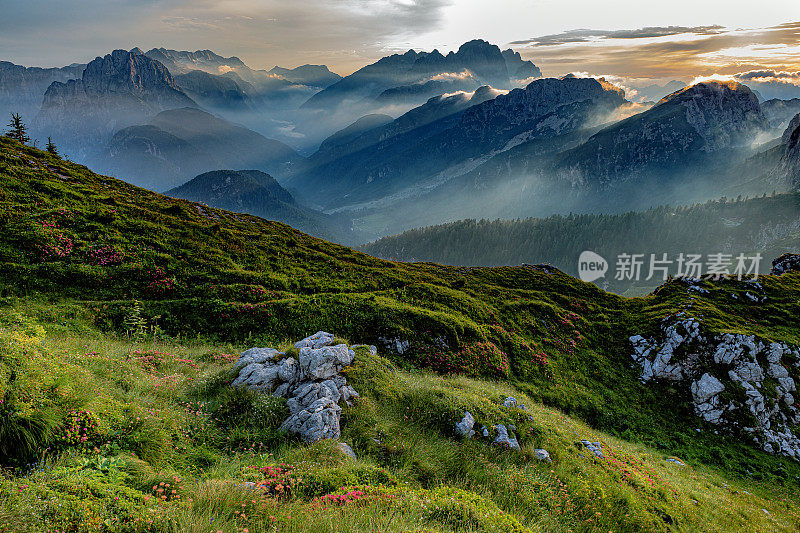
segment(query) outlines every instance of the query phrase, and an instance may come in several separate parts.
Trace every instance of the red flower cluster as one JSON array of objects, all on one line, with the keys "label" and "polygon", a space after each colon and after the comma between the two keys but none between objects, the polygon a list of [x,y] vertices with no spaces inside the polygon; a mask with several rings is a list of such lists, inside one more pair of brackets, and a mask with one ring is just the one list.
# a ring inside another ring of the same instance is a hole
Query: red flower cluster
[{"label": "red flower cluster", "polygon": [[99,434],[97,421],[94,414],[88,411],[79,410],[81,411],[72,410],[69,414],[67,419],[58,438],[60,442],[66,445],[78,445],[83,444],[95,438]]},{"label": "red flower cluster", "polygon": [[123,260],[123,256],[113,245],[93,245],[87,253],[90,264],[101,266],[106,266],[120,264]]},{"label": "red flower cluster", "polygon": [[61,233],[56,234],[52,229],[50,232],[54,242],[42,245],[41,250],[42,259],[44,260],[63,259],[70,256],[73,250],[73,242],[71,238]]},{"label": "red flower cluster", "polygon": [[354,503],[365,498],[366,496],[364,492],[360,490],[348,490],[344,487],[341,488],[342,494],[328,494],[314,500],[314,502],[324,508],[328,505],[334,505],[341,506]]},{"label": "red flower cluster", "polygon": [[159,267],[155,267],[147,271],[150,281],[147,287],[147,291],[154,296],[163,295],[172,292],[175,288],[175,279],[172,277],[168,277],[165,271]]}]

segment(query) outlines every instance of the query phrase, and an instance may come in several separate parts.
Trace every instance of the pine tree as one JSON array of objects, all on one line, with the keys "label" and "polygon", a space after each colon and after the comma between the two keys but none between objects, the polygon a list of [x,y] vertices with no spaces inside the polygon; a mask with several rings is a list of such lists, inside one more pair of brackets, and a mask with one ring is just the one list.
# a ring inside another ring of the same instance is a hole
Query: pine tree
[{"label": "pine tree", "polygon": [[24,145],[31,140],[27,132],[27,126],[22,121],[20,113],[11,113],[11,121],[8,125],[9,130],[7,131],[6,136],[16,140]]},{"label": "pine tree", "polygon": [[55,144],[52,142],[51,137],[47,137],[46,151],[52,155],[58,157],[60,157],[60,155]]}]

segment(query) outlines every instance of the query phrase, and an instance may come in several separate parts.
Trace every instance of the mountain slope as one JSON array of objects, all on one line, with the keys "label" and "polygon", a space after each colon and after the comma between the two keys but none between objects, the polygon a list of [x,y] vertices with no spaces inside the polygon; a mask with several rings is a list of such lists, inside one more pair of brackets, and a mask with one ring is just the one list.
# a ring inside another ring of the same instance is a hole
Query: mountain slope
[{"label": "mountain slope", "polygon": [[255,170],[216,170],[199,175],[184,184],[165,192],[167,196],[194,201],[213,207],[230,211],[247,213],[267,219],[286,223],[313,235],[347,241],[347,227],[343,221],[299,205],[289,192],[282,188],[274,178],[263,172]]},{"label": "mountain slope", "polygon": [[792,187],[796,190],[800,190],[800,113],[798,113],[790,122],[781,139],[782,142],[779,149],[783,152],[774,174],[779,179],[781,183]]},{"label": "mountain slope", "polygon": [[174,77],[176,84],[189,96],[206,108],[236,111],[246,111],[252,108],[249,96],[244,92],[234,78],[220,75],[213,75],[200,70],[194,70],[183,74],[179,74]]},{"label": "mountain slope", "polygon": [[[310,157],[307,166],[296,171],[299,173],[380,143],[402,144],[410,141],[404,136],[402,140],[398,136],[408,133],[412,136],[420,137],[442,131],[451,126],[457,114],[471,106],[493,98],[502,93],[487,86],[482,86],[473,92],[433,97],[424,104],[414,108],[397,118],[381,125],[377,123],[384,114],[366,115],[346,128],[335,133],[322,142],[318,150]],[[319,173],[327,171],[320,168],[313,171]],[[431,128],[421,129],[429,124]]]},{"label": "mountain slope", "polygon": [[785,129],[788,125],[790,120],[798,113],[800,113],[800,97],[787,100],[775,99],[768,100],[761,103],[761,107],[764,114],[769,123],[770,127],[781,130]]},{"label": "mountain slope", "polygon": [[302,159],[295,151],[281,142],[267,138],[253,131],[195,108],[185,108],[165,111],[154,116],[144,125],[125,128],[116,133],[106,147],[101,167],[136,184],[160,191],[174,187],[203,172],[219,169],[256,169],[281,176]]},{"label": "mountain slope", "polygon": [[53,82],[46,91],[41,109],[32,125],[34,132],[40,136],[49,136],[71,156],[81,158],[105,145],[114,133],[120,129],[143,121],[150,116],[164,110],[189,106],[196,107],[196,103],[180,90],[171,74],[162,64],[139,53],[116,50],[110,54],[91,61],[83,72],[81,79],[65,82]]},{"label": "mountain slope", "polygon": [[[662,337],[664,324],[692,317],[706,335],[737,333],[800,347],[796,318],[800,308],[800,273],[761,277],[759,285],[728,279],[701,282],[701,294],[674,280],[645,298],[622,299],[546,266],[468,268],[387,262],[305,235],[282,224],[171,199],[92,172],[5,139],[0,139],[0,270],[4,297],[32,294],[103,303],[102,322],[119,328],[126,299],[144,300],[144,317],[159,316],[159,326],[170,334],[195,335],[200,332],[223,339],[244,339],[254,334],[269,342],[323,329],[376,344],[400,364],[510,380],[532,399],[556,406],[599,427],[676,447],[687,430],[693,439],[732,450],[722,458],[693,447],[699,458],[745,475],[745,468],[751,464],[776,465],[766,455],[729,438],[714,435],[729,428],[698,421],[687,383],[640,382],[641,366],[633,360],[630,336]],[[758,302],[744,296],[756,290]],[[785,360],[797,377],[795,362]],[[782,481],[794,483],[786,473]]]}]

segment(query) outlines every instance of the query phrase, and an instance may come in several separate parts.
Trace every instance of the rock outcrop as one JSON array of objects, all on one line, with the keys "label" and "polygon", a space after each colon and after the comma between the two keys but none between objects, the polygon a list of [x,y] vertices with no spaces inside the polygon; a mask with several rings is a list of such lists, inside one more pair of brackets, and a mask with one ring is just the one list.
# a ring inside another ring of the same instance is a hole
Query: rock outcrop
[{"label": "rock outcrop", "polygon": [[645,382],[653,380],[665,380],[684,387],[693,404],[695,414],[708,423],[730,432],[748,435],[766,451],[800,460],[800,440],[792,428],[800,422],[800,416],[795,399],[796,389],[795,377],[800,376],[800,348],[777,342],[771,342],[753,335],[727,333],[715,334],[703,332],[702,322],[696,319],[674,316],[664,319],[658,338],[646,338],[640,335],[629,337],[633,347],[632,357],[641,369],[641,379]]},{"label": "rock outcrop", "polygon": [[[460,436],[467,439],[474,438],[477,434],[479,438],[490,439],[491,444],[511,449],[521,449],[515,433],[517,429],[514,425],[508,424],[492,424],[492,432],[484,424],[478,434],[474,428],[476,421],[475,417],[468,411],[465,411],[463,418],[459,421],[455,423],[455,433]],[[517,400],[513,397],[506,397],[501,404],[503,408],[525,410],[525,406],[517,403]],[[530,416],[529,419],[534,420]],[[494,438],[490,437],[494,434]]]},{"label": "rock outcrop", "polygon": [[272,348],[252,348],[242,353],[234,368],[238,375],[231,385],[247,388],[287,399],[290,416],[282,425],[283,429],[299,435],[303,440],[337,439],[341,436],[340,423],[341,408],[338,403],[342,401],[349,406],[358,394],[339,373],[342,369],[351,364],[355,356],[354,350],[345,344],[333,345],[334,335],[324,332],[319,332],[296,343],[295,347],[299,352],[297,359]]},{"label": "rock outcrop", "polygon": [[774,260],[773,259],[771,273],[773,275],[782,275],[788,272],[800,272],[800,254],[786,253]]}]

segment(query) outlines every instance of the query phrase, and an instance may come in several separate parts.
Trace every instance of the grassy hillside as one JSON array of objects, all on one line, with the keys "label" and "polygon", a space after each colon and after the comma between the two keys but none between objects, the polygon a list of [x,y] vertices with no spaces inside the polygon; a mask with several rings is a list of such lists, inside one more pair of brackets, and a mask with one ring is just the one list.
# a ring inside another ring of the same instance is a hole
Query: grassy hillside
[{"label": "grassy hillside", "polygon": [[[0,143],[0,288],[2,323],[2,465],[18,467],[0,489],[0,523],[41,532],[43,518],[54,531],[305,531],[310,527],[324,531],[677,530],[796,530],[800,466],[711,431],[694,417],[684,392],[661,385],[642,385],[631,362],[630,334],[655,334],[662,319],[680,311],[699,318],[708,331],[752,333],[769,340],[799,344],[800,274],[761,279],[768,304],[756,306],[728,296],[749,289],[735,280],[703,283],[709,294],[689,294],[684,284],[670,283],[646,298],[623,299],[548,267],[465,268],[388,262],[305,235],[285,225],[163,197],[1,138]],[[275,430],[284,410],[280,403],[236,392],[225,386],[235,353],[248,346],[281,345],[324,328],[357,343],[376,343],[383,358],[361,353],[348,376],[364,398],[343,415],[344,440],[352,444],[360,460],[348,463],[330,443],[303,447]],[[519,397],[532,413],[519,453],[455,439],[451,427],[466,408],[488,423],[528,418],[497,406],[506,393]],[[574,443],[583,438],[601,439],[613,460],[595,461],[582,456]],[[242,482],[261,478],[272,485],[272,497],[241,489]],[[352,501],[338,506],[317,498],[344,488]],[[534,446],[551,449],[553,466],[531,460]],[[164,501],[161,482],[181,487]],[[684,469],[663,460],[675,454],[688,464]],[[89,438],[74,442],[76,423]],[[292,474],[274,469],[283,463],[292,464]],[[293,489],[276,496],[276,485]]]},{"label": "grassy hillside", "polygon": [[[606,277],[611,289],[621,293],[635,285],[629,280],[614,280],[614,265],[619,254],[667,254],[673,261],[680,253],[731,254],[761,252],[765,259],[760,266],[763,274],[769,273],[772,259],[786,252],[800,249],[800,194],[782,194],[750,199],[725,199],[684,207],[664,206],[646,211],[617,214],[553,216],[545,219],[531,218],[520,220],[467,220],[412,230],[362,246],[361,250],[376,256],[408,261],[435,261],[439,263],[478,266],[490,266],[529,263],[550,263],[570,274],[577,275],[578,257],[583,250],[593,250],[607,259],[613,269]],[[649,281],[641,284],[654,288],[658,282]]]}]

